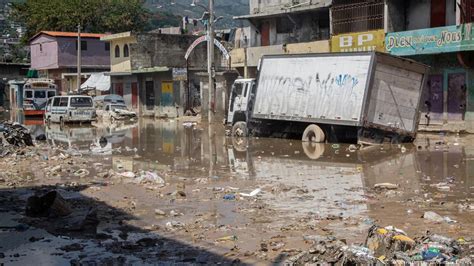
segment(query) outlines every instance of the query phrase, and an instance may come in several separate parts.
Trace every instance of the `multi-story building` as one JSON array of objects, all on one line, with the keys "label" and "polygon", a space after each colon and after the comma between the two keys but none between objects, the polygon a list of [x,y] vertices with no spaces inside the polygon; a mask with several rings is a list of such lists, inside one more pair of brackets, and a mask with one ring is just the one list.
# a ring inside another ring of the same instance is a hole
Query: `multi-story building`
[{"label": "multi-story building", "polygon": [[348,0],[306,1],[300,0],[250,0],[250,15],[235,17],[250,22],[250,27],[239,30],[238,38],[240,47],[232,51],[232,65],[244,77],[256,77],[256,65],[263,54],[284,54],[318,52],[353,52],[374,50],[411,58],[431,66],[431,73],[426,82],[426,88],[423,93],[421,126],[437,130],[461,130],[474,131],[474,103],[470,101],[474,83],[471,69],[473,65],[474,34],[471,23],[474,18],[474,0]]},{"label": "multi-story building", "polygon": [[[197,36],[169,34],[163,34],[159,32],[137,33],[125,32],[102,37],[102,41],[111,44],[110,59],[111,71],[106,74],[111,76],[111,93],[122,95],[128,106],[138,112],[141,116],[174,117],[183,115],[193,100],[193,96],[199,95],[201,85],[199,73],[207,70],[206,45],[201,45]],[[222,62],[222,56],[218,50],[215,54],[216,62]],[[220,69],[221,64],[217,64],[216,70]]]},{"label": "multi-story building", "polygon": [[269,54],[330,52],[330,12],[331,0],[317,1],[277,0],[250,0],[250,10],[249,15],[239,16],[234,19],[245,20],[250,23],[250,27],[242,31],[238,37],[241,40],[245,40],[245,46],[235,49],[231,52],[232,60],[232,67],[236,68],[240,74],[246,77],[255,77],[258,62],[262,55]]},{"label": "multi-story building", "polygon": [[390,15],[387,19],[389,23],[385,44],[387,52],[394,55],[408,57],[427,64],[431,66],[431,72],[426,82],[426,86],[423,94],[422,107],[423,112],[420,123],[421,128],[437,130],[474,131],[474,103],[472,96],[474,92],[473,66],[474,34],[472,22],[474,18],[474,0],[424,0],[422,1],[388,1],[388,8]]},{"label": "multi-story building", "polygon": [[[30,39],[31,63],[31,68],[38,70],[41,77],[46,77],[54,80],[57,85],[60,92],[64,93],[77,90],[77,41],[78,33],[70,32],[41,31]],[[109,54],[110,47],[108,43],[101,42],[100,39],[104,34],[81,33],[81,64],[82,82],[92,73],[109,71],[110,67]]]}]

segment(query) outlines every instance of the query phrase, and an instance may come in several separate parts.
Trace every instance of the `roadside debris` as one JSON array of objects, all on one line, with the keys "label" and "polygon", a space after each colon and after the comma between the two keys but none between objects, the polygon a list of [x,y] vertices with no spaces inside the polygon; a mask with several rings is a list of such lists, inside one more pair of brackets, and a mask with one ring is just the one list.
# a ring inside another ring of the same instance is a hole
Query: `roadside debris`
[{"label": "roadside debris", "polygon": [[251,192],[247,194],[248,193],[240,193],[241,196],[246,197],[253,197],[258,195],[261,191],[261,190],[262,189],[258,188],[256,189]]},{"label": "roadside debris", "polygon": [[351,264],[364,265],[386,264],[393,265],[403,265],[421,262],[430,263],[453,263],[467,265],[472,263],[470,256],[472,245],[463,239],[456,240],[434,234],[428,234],[420,238],[415,240],[411,238],[403,231],[392,226],[385,227],[381,227],[374,225],[369,229],[365,245],[348,245],[341,241],[331,237],[320,237],[304,238],[309,240],[313,240],[313,245],[310,249],[288,259],[284,264],[287,265],[300,265],[309,263],[314,264],[329,264],[346,265]]},{"label": "roadside debris", "polygon": [[379,183],[374,185],[374,189],[379,190],[394,190],[399,188],[399,185],[390,183]]},{"label": "roadside debris", "polygon": [[446,216],[444,217],[440,215],[435,212],[431,211],[428,211],[424,213],[423,218],[430,221],[438,223],[444,223],[442,222],[451,223],[456,223],[456,221],[451,219],[451,218]]}]

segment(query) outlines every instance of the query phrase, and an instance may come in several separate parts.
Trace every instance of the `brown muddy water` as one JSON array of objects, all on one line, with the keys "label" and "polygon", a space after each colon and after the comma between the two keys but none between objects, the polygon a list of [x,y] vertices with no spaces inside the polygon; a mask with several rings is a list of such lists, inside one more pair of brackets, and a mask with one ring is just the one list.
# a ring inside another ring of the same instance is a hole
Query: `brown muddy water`
[{"label": "brown muddy water", "polygon": [[[414,144],[380,146],[357,150],[346,144],[307,145],[297,140],[273,139],[235,139],[227,137],[223,128],[202,125],[184,126],[182,121],[139,120],[136,124],[109,126],[102,125],[65,127],[37,125],[28,126],[34,136],[45,134],[48,139],[24,155],[11,155],[0,159],[0,264],[10,265],[119,264],[219,263],[266,264],[277,263],[311,246],[308,239],[316,235],[332,235],[352,243],[363,243],[370,225],[396,226],[415,238],[429,231],[455,238],[474,238],[474,137],[442,134],[420,135]],[[43,219],[26,217],[24,209],[27,197],[55,189],[78,210],[96,209],[99,217],[92,232],[64,229],[60,218]],[[432,211],[450,219],[442,222],[434,222],[421,217],[427,211]],[[393,190],[375,190],[374,186],[381,183],[391,183],[400,186]],[[143,172],[152,172],[165,181],[141,179]]]}]

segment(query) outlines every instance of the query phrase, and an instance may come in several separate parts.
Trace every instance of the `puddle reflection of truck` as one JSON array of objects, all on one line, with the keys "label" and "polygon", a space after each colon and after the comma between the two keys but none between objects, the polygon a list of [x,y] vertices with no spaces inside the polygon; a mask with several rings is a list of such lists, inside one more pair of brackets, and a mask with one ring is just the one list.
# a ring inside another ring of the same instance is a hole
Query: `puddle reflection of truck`
[{"label": "puddle reflection of truck", "polygon": [[[296,141],[284,143],[270,139],[248,139],[248,143],[242,138],[232,138],[232,145],[228,145],[228,154],[230,167],[237,176],[256,180],[260,183],[286,192],[274,194],[267,193],[263,196],[269,204],[278,209],[292,211],[297,210],[302,213],[318,210],[321,215],[328,214],[338,215],[339,210],[334,208],[334,201],[347,210],[344,215],[357,215],[368,209],[365,199],[365,189],[373,188],[375,184],[388,182],[400,184],[404,191],[413,191],[420,188],[420,180],[416,178],[418,167],[416,163],[415,147],[411,146],[404,152],[392,145],[385,145],[383,153],[374,151],[375,147],[349,152],[349,145],[340,145],[334,146],[329,144],[302,142]],[[410,178],[410,183],[405,182],[406,177]],[[400,173],[406,175],[401,177]]]},{"label": "puddle reflection of truck", "polygon": [[312,142],[346,142],[375,143],[390,142],[394,143],[411,142],[416,136],[419,118],[419,105],[423,86],[428,67],[413,61],[384,54],[371,52],[367,53],[288,55],[280,55],[264,56],[260,61],[257,80],[251,79],[239,79],[235,81],[231,94],[227,122],[232,128],[232,135],[237,136],[252,135],[297,138]]}]

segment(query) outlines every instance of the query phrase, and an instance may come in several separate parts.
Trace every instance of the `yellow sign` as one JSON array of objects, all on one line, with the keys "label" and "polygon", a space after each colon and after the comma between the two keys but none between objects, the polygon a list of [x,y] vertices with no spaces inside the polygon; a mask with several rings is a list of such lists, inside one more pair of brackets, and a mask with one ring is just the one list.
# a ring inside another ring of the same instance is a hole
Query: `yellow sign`
[{"label": "yellow sign", "polygon": [[331,42],[331,52],[351,52],[372,51],[376,51],[385,52],[385,47],[384,43],[385,39],[385,34],[384,30],[375,30],[377,31],[372,31],[352,33],[337,35],[332,37]]},{"label": "yellow sign", "polygon": [[171,93],[169,94],[173,93],[173,83],[171,82],[162,82],[162,93]]}]

